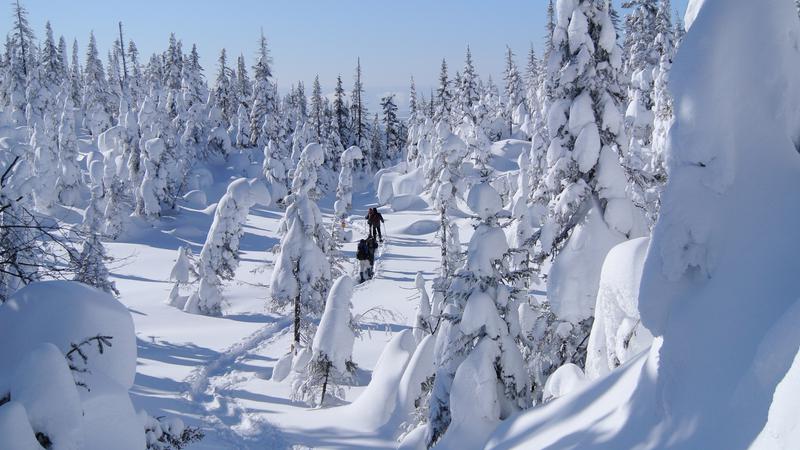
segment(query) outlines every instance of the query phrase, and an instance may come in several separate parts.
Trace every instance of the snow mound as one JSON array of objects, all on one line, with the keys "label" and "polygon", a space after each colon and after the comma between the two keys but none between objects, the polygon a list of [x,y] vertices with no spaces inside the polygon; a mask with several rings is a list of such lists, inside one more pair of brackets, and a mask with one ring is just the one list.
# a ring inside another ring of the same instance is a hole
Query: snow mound
[{"label": "snow mound", "polygon": [[607,254],[611,248],[625,240],[625,236],[609,228],[602,216],[596,199],[589,201],[590,208],[573,232],[569,242],[554,261],[547,280],[548,296],[552,311],[561,319],[576,324],[593,315],[600,278],[600,269]]},{"label": "snow mound", "polygon": [[586,384],[586,377],[582,369],[578,366],[571,363],[567,363],[560,367],[548,377],[544,387],[543,398],[545,402],[567,395]]},{"label": "snow mound", "polygon": [[530,151],[531,146],[531,142],[527,141],[512,139],[508,139],[492,143],[490,150],[490,154],[489,165],[499,172],[517,171],[519,167],[517,162],[520,154]]},{"label": "snow mound", "polygon": [[351,300],[354,288],[353,280],[348,275],[343,275],[336,280],[330,290],[328,295],[324,313],[322,317],[317,331],[314,336],[312,347],[316,356],[320,354],[326,355],[335,369],[343,373],[346,371],[346,364],[351,358],[355,336],[349,325],[351,321]]},{"label": "snow mound", "polygon": [[[32,431],[46,435],[53,443],[53,449],[102,450],[112,448],[124,450],[145,448],[143,428],[134,411],[128,391],[133,384],[136,365],[136,344],[132,318],[127,309],[109,294],[79,283],[63,281],[44,281],[32,283],[16,292],[7,302],[0,306],[0,329],[11,344],[0,348],[0,358],[5,362],[0,368],[0,392],[8,392],[17,407],[5,417],[9,420],[19,421],[19,408],[25,411],[29,425],[17,425],[17,435]],[[111,347],[86,339],[108,335]],[[21,442],[24,449],[26,436],[4,438]],[[0,406],[0,416],[4,415],[7,404]],[[85,359],[78,354],[73,345],[78,346]],[[7,426],[0,418],[0,428]],[[78,369],[71,372],[69,364]]]},{"label": "snow mound", "polygon": [[366,429],[375,430],[389,423],[391,419],[397,415],[397,394],[400,381],[415,350],[416,343],[411,330],[404,330],[394,336],[384,349],[374,369],[370,383],[361,395],[350,405],[346,406],[348,412],[357,416],[360,424]]},{"label": "snow mound", "polygon": [[425,185],[424,172],[420,167],[404,174],[391,170],[380,171],[376,176],[377,182],[377,193],[380,204],[387,204],[391,203],[394,197],[413,196],[419,196],[425,191]]},{"label": "snow mound", "polygon": [[490,185],[486,183],[481,183],[472,187],[468,195],[467,204],[472,211],[482,219],[486,219],[497,214],[502,208],[502,202],[499,193]]},{"label": "snow mound", "polygon": [[639,290],[644,262],[650,238],[638,238],[619,244],[610,250],[603,264],[595,309],[595,317],[587,348],[586,373],[588,378],[595,380],[649,347],[653,338],[650,332],[641,325],[639,313]]},{"label": "snow mound", "polygon": [[201,190],[193,190],[186,193],[182,198],[185,205],[191,208],[198,209],[205,209],[208,205],[208,200],[205,191]]},{"label": "snow mound", "polygon": [[404,227],[394,230],[393,229],[393,234],[404,234],[416,236],[430,234],[439,230],[440,224],[438,221],[423,219],[414,222]]},{"label": "snow mound", "polygon": [[394,212],[411,210],[420,211],[427,209],[428,205],[419,195],[413,194],[407,195],[399,195],[393,196],[388,203]]},{"label": "snow mound", "polygon": [[0,448],[18,450],[41,450],[42,448],[36,440],[35,433],[28,420],[25,409],[19,402],[11,401],[0,407]]},{"label": "snow mound", "polygon": [[0,378],[42,343],[53,343],[65,355],[70,349],[70,344],[79,343],[88,338],[99,335],[112,336],[112,346],[100,354],[96,345],[87,346],[83,349],[88,359],[87,367],[90,371],[84,375],[86,383],[91,386],[94,379],[100,376],[107,376],[126,389],[132,387],[136,369],[136,345],[133,322],[129,312],[122,304],[108,294],[83,284],[64,281],[45,281],[31,284],[16,292],[9,301],[0,306],[0,330],[3,330],[4,339],[15,344],[0,348],[0,358],[4,363],[0,370]]}]

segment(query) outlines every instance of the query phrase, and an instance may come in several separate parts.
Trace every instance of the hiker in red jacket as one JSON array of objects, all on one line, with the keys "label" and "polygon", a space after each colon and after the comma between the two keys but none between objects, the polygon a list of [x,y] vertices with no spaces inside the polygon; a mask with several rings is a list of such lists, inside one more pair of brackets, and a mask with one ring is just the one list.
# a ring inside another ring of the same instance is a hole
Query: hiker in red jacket
[{"label": "hiker in red jacket", "polygon": [[377,210],[377,208],[369,208],[366,218],[369,228],[369,236],[374,238],[377,237],[381,243],[382,242],[381,225],[384,221],[383,217]]}]

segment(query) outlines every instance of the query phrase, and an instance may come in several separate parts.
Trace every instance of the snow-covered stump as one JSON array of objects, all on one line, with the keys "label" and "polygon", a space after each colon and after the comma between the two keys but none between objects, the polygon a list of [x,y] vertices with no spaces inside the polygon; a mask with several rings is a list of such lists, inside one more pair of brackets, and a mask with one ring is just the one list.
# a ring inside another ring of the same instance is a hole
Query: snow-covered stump
[{"label": "snow-covered stump", "polygon": [[338,399],[344,399],[342,386],[351,381],[355,374],[356,366],[352,359],[352,354],[355,337],[351,301],[355,282],[346,274],[335,281],[328,295],[322,317],[311,347],[311,359],[296,376],[293,385],[293,397],[308,401],[312,406],[324,406],[326,394]]},{"label": "snow-covered stump", "polygon": [[283,235],[280,245],[281,250],[272,273],[271,284],[271,300],[274,307],[285,308],[289,306],[293,307],[293,353],[300,351],[302,330],[312,326],[307,319],[323,313],[323,301],[330,286],[331,268],[326,252],[330,247],[330,237],[324,227],[321,211],[309,196],[316,186],[316,171],[323,162],[324,150],[322,146],[315,144],[308,144],[301,154],[292,183],[292,194],[287,197],[288,206],[279,228]]},{"label": "snow-covered stump", "polygon": [[468,197],[469,208],[478,216],[479,224],[470,242],[465,263],[457,272],[448,290],[443,328],[437,336],[436,352],[437,370],[431,395],[428,428],[426,434],[427,444],[456,448],[485,441],[491,431],[501,420],[530,405],[530,387],[522,356],[516,342],[520,329],[515,292],[506,282],[509,270],[503,263],[508,247],[505,235],[498,222],[497,214],[501,212],[500,195],[488,184],[482,183],[472,187]]},{"label": "snow-covered stump", "polygon": [[222,298],[222,282],[232,280],[239,263],[239,241],[243,233],[243,227],[250,209],[255,204],[269,205],[271,197],[263,183],[256,179],[239,178],[230,184],[217,206],[212,224],[199,257],[198,270],[200,285],[196,293],[191,296],[184,306],[184,311],[209,315],[221,315]]}]

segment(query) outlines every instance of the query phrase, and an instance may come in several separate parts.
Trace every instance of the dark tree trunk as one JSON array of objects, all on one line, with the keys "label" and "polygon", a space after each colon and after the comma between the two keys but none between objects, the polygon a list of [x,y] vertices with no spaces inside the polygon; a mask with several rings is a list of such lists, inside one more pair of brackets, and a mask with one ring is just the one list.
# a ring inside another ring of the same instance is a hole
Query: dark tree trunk
[{"label": "dark tree trunk", "polygon": [[298,350],[300,346],[300,333],[301,319],[300,298],[299,296],[295,298],[294,313],[294,349],[295,355]]}]

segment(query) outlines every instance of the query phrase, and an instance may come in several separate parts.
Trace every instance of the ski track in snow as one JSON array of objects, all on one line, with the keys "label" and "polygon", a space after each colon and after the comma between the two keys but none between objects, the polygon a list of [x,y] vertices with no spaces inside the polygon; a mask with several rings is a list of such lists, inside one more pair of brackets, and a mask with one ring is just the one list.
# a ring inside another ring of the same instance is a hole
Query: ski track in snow
[{"label": "ski track in snow", "polygon": [[248,443],[258,447],[267,444],[274,446],[278,443],[286,444],[279,437],[278,431],[263,417],[249,412],[233,397],[224,393],[254,376],[235,371],[234,363],[274,338],[291,325],[290,317],[285,317],[275,322],[267,325],[220,353],[216,358],[193,371],[183,382],[189,387],[183,396],[189,400],[200,401],[205,397],[209,400],[201,402],[205,413],[204,421],[218,432],[218,437],[237,446],[242,445],[242,439],[253,441]]}]

